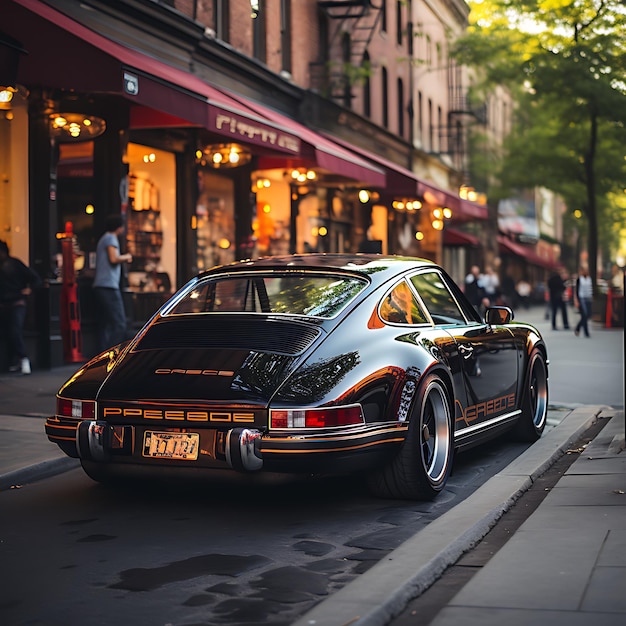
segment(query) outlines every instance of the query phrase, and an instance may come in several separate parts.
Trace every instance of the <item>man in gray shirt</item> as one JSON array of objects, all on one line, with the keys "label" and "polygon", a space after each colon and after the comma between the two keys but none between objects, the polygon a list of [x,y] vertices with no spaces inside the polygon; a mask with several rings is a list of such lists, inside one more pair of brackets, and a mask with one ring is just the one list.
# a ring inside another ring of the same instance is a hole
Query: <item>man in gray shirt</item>
[{"label": "man in gray shirt", "polygon": [[98,242],[96,252],[96,270],[93,286],[99,319],[98,332],[98,351],[103,351],[125,340],[126,336],[126,316],[120,287],[121,269],[121,263],[132,263],[132,254],[120,254],[119,237],[122,233],[124,228],[122,217],[118,215],[109,215],[106,221],[106,231]]}]

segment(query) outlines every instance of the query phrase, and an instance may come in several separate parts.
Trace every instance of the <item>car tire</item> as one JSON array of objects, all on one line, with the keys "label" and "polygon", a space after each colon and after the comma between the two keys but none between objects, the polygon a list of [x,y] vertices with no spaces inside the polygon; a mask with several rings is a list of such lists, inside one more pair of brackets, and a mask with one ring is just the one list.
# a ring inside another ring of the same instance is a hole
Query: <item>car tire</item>
[{"label": "car tire", "polygon": [[387,466],[370,476],[369,481],[370,490],[375,496],[395,499],[432,500],[444,488],[451,470],[454,450],[452,417],[449,398],[444,382],[435,374],[428,374],[421,382],[411,408],[408,433],[399,451]]},{"label": "car tire", "polygon": [[525,383],[525,387],[522,398],[521,414],[513,430],[513,435],[516,440],[527,442],[533,442],[540,438],[546,424],[548,407],[548,380],[546,360],[541,350],[534,348],[530,356]]}]

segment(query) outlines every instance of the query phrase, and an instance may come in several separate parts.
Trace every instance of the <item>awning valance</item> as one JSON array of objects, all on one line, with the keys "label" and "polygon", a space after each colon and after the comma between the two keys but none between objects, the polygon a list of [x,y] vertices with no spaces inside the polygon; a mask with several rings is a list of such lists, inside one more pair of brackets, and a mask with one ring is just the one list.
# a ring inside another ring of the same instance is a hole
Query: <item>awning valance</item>
[{"label": "awning valance", "polygon": [[131,124],[135,127],[146,127],[150,124],[199,126],[230,139],[267,147],[282,153],[296,154],[300,152],[301,142],[298,136],[243,107],[226,93],[188,72],[116,42],[90,29],[39,0],[10,0],[11,7],[3,13],[2,28],[14,34],[27,53],[20,60],[17,78],[20,83],[31,86],[50,87],[80,92],[123,96],[139,107],[131,113]]},{"label": "awning valance", "polygon": [[[383,187],[387,184],[385,173],[381,168],[365,159],[361,158],[356,152],[341,145],[337,142],[280,113],[262,104],[250,101],[242,101],[246,102],[266,118],[301,138],[303,145],[300,155],[314,165],[336,175],[347,178],[364,186]],[[260,160],[259,167],[272,167],[271,161]]]},{"label": "awning valance", "polygon": [[338,139],[334,139],[337,143],[382,167],[386,174],[386,192],[397,197],[422,197],[430,204],[450,208],[453,212],[453,219],[460,221],[481,220],[488,219],[487,207],[478,204],[461,198],[453,193],[420,179],[414,172],[398,164],[373,153]]},{"label": "awning valance", "polygon": [[501,254],[502,253],[509,253],[522,258],[532,265],[534,265],[548,269],[557,269],[559,266],[551,260],[542,258],[531,248],[512,241],[506,237],[499,235],[497,238]]},{"label": "awning valance", "polygon": [[446,227],[443,232],[443,244],[447,246],[459,246],[478,247],[480,243],[479,239],[473,235],[464,232],[457,229]]}]

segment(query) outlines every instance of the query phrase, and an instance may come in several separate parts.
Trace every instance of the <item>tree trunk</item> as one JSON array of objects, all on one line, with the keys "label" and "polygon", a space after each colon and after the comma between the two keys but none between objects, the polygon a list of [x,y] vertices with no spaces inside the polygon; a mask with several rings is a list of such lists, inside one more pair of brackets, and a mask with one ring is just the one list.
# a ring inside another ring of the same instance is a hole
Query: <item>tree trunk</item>
[{"label": "tree trunk", "polygon": [[597,117],[595,105],[592,103],[591,107],[590,124],[590,133],[588,150],[584,161],[584,165],[586,177],[587,204],[588,232],[588,257],[589,273],[592,279],[595,294],[597,282],[597,263],[598,241],[598,231],[596,197],[595,190],[595,161],[597,142]]}]

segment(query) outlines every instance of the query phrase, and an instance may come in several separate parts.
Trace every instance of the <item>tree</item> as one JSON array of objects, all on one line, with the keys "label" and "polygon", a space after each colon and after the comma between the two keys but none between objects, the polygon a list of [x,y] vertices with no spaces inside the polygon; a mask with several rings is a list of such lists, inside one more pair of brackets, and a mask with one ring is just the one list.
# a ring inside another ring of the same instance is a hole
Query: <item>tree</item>
[{"label": "tree", "polygon": [[621,0],[470,0],[471,12],[468,34],[456,42],[454,54],[461,62],[476,69],[479,82],[475,85],[484,95],[498,85],[507,87],[516,101],[515,126],[505,145],[506,153],[497,172],[498,187],[496,194],[505,195],[508,189],[543,186],[561,195],[569,207],[582,210],[586,218],[590,275],[596,281],[600,217],[616,211],[608,199],[624,193],[626,186],[626,37],[626,6]]}]

